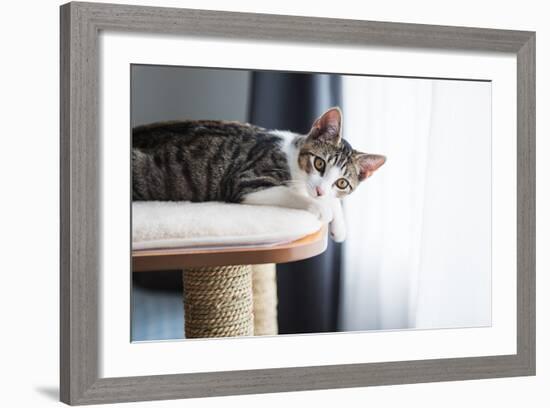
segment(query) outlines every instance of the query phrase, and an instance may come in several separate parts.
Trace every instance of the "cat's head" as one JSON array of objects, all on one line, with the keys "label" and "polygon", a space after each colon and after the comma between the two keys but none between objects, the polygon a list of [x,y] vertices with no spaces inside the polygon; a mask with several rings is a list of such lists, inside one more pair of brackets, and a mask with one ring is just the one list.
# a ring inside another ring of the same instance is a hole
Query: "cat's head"
[{"label": "cat's head", "polygon": [[315,121],[309,133],[300,148],[298,159],[299,168],[304,172],[303,176],[308,193],[315,198],[329,196],[340,198],[349,194],[355,190],[359,184],[370,176],[385,163],[386,158],[382,155],[358,152],[352,148],[348,142],[341,137],[342,119],[342,114],[339,108],[331,108]]}]

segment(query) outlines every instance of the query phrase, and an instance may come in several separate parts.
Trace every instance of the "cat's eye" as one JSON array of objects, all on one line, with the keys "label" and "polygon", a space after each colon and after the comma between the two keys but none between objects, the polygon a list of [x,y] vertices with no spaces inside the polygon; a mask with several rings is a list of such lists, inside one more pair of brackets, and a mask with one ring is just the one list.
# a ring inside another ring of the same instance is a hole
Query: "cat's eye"
[{"label": "cat's eye", "polygon": [[342,189],[346,189],[349,185],[349,182],[345,179],[343,178],[341,178],[337,180],[336,183],[335,183],[338,188],[344,190]]},{"label": "cat's eye", "polygon": [[324,170],[325,166],[325,161],[322,159],[318,157],[315,157],[314,160],[314,166],[317,171],[321,172]]}]

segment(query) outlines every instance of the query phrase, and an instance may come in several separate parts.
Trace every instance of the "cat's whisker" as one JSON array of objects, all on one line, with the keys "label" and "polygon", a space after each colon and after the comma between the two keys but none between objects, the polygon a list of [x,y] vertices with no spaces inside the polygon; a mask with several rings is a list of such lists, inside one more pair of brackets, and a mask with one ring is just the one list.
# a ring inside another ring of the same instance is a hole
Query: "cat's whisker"
[{"label": "cat's whisker", "polygon": [[307,183],[303,181],[291,180],[287,181],[288,186],[289,185],[293,185],[302,186],[307,185]]},{"label": "cat's whisker", "polygon": [[291,180],[286,182],[286,183],[289,187],[293,187],[295,186],[299,187],[303,187],[307,185],[307,183],[302,181],[295,181]]}]

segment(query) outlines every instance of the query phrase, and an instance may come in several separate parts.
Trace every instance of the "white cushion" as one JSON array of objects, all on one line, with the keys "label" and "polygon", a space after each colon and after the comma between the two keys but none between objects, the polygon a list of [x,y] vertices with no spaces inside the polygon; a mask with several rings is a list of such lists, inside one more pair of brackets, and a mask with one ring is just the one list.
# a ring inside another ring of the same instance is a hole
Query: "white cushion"
[{"label": "white cushion", "polygon": [[132,202],[132,246],[134,250],[161,248],[266,245],[289,242],[318,231],[321,227],[320,221],[312,214],[306,211],[279,207],[246,205],[215,202],[194,203],[188,202],[166,202],[150,201],[150,202]]}]

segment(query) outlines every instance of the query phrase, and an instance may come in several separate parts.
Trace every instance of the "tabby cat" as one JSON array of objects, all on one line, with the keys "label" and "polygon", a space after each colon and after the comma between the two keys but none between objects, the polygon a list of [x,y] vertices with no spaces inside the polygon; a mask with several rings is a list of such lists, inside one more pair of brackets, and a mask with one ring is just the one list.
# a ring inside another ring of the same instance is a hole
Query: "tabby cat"
[{"label": "tabby cat", "polygon": [[340,199],[354,191],[362,181],[371,176],[386,160],[382,155],[361,153],[353,149],[341,136],[342,115],[339,108],[331,108],[315,121],[307,136],[286,131],[270,130],[248,124],[222,121],[178,121],[157,123],[133,128],[132,136],[132,176],[133,200],[192,201],[196,202],[211,201],[280,206],[308,210],[325,222],[330,222],[330,234],[335,241],[342,242],[346,234]]}]

